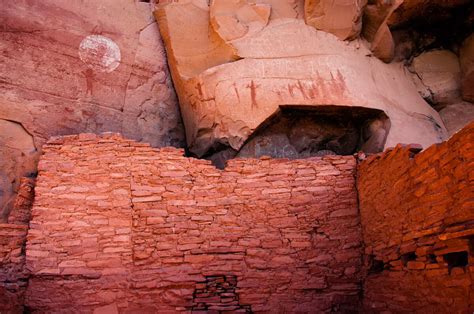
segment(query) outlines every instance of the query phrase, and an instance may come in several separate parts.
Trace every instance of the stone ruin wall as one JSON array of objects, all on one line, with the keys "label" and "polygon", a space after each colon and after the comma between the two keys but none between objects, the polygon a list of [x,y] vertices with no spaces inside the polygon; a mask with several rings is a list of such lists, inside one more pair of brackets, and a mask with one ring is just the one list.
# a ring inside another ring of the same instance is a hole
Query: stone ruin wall
[{"label": "stone ruin wall", "polygon": [[291,161],[270,159],[252,160],[233,159],[225,170],[217,170],[206,161],[187,158],[177,149],[157,149],[113,135],[80,135],[54,139],[46,146],[40,170],[25,256],[25,242],[33,182],[25,180],[8,224],[1,225],[0,311],[21,312],[23,303],[30,309],[49,311],[65,308],[84,311],[177,311],[221,309],[235,309],[241,312],[296,311],[307,311],[422,312],[444,312],[465,313],[473,309],[472,278],[473,268],[472,155],[474,123],[444,143],[433,146],[419,154],[416,146],[400,146],[369,158],[359,164],[357,185],[359,196],[360,228],[354,176],[356,169],[355,158],[334,156]]},{"label": "stone ruin wall", "polygon": [[358,309],[361,287],[362,249],[355,183],[355,157],[332,156],[293,161],[272,159],[248,160],[238,159],[230,161],[225,170],[218,170],[207,161],[183,157],[183,150],[169,148],[160,150],[114,135],[80,135],[54,139],[44,146],[44,154],[39,165],[39,175],[26,249],[26,266],[31,275],[26,295],[26,303],[29,308],[47,312],[63,308],[85,311],[116,309],[120,311],[144,311],[231,310],[263,312],[278,311],[345,311]]},{"label": "stone ruin wall", "polygon": [[364,311],[379,313],[385,311],[395,312],[442,313],[471,313],[474,309],[474,191],[473,187],[474,173],[474,122],[447,141],[431,147],[416,156],[415,148],[399,146],[382,154],[369,158],[358,167],[359,206],[366,254],[371,256],[371,269],[365,281],[364,294]]},{"label": "stone ruin wall", "polygon": [[13,205],[13,210],[9,218],[7,223],[0,224],[0,312],[15,312],[23,307],[23,295],[27,285],[28,275],[24,268],[25,262],[25,243],[28,230],[28,224],[30,220],[30,216],[31,208],[34,197],[34,179],[28,178],[21,178],[20,184],[19,193]]}]

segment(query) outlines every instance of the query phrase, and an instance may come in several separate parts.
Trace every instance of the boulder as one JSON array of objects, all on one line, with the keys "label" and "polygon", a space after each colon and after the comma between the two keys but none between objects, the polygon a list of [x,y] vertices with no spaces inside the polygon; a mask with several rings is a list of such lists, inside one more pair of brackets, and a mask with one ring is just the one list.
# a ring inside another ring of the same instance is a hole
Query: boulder
[{"label": "boulder", "polygon": [[452,135],[474,120],[474,104],[469,102],[461,102],[449,105],[440,111],[440,115],[445,125],[450,136]]},{"label": "boulder", "polygon": [[358,37],[362,28],[362,13],[364,8],[367,3],[367,0],[305,0],[305,20],[307,24],[316,28],[316,29],[331,33],[335,35],[342,40],[351,40]]},{"label": "boulder", "polygon": [[463,99],[467,101],[474,102],[474,34],[472,34],[464,41],[460,51],[460,62],[462,73],[461,83],[462,89],[462,95]]},{"label": "boulder", "polygon": [[[411,68],[415,74],[421,81],[423,85],[427,90],[429,94],[427,98],[436,108],[440,109],[447,105],[454,103],[459,102],[461,97],[461,71],[458,57],[452,52],[448,50],[435,50],[423,53],[414,59]],[[422,94],[426,96],[426,92]]]},{"label": "boulder", "polygon": [[[97,133],[110,131],[123,133],[127,137],[150,143],[154,146],[184,146],[184,133],[176,97],[168,70],[165,53],[157,25],[153,17],[149,3],[124,0],[85,1],[46,0],[42,1],[11,1],[3,3],[0,15],[2,21],[0,65],[0,125],[14,137],[6,140],[4,135],[0,140],[0,153],[2,161],[0,165],[0,182],[7,182],[13,191],[17,190],[19,177],[34,172],[37,157],[43,144],[50,136],[88,132]],[[28,143],[28,154],[21,149],[12,149],[10,143]],[[9,189],[2,186],[3,198],[12,198]],[[18,161],[13,167],[12,159]]]},{"label": "boulder", "polygon": [[395,43],[388,25],[387,22],[390,17],[393,13],[401,4],[403,0],[386,1],[384,0],[376,0],[367,5],[364,11],[363,24],[363,28],[362,32],[363,36],[370,44],[370,48],[376,57],[387,63],[391,62],[393,60],[395,52]]},{"label": "boulder", "polygon": [[235,0],[231,1],[227,0],[213,0],[210,6],[210,12],[211,24],[215,30],[223,40],[227,42],[240,38],[244,36],[253,34],[263,29],[267,24],[270,17],[271,7],[266,4],[250,3],[246,0]]}]

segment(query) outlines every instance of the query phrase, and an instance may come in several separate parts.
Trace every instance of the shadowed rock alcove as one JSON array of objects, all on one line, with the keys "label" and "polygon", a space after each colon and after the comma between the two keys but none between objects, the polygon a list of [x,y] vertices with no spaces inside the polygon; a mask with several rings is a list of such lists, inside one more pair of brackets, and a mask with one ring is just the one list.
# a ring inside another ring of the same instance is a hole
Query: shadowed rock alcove
[{"label": "shadowed rock alcove", "polygon": [[291,106],[283,107],[258,128],[239,151],[223,146],[217,148],[205,157],[211,159],[217,167],[224,168],[227,160],[234,158],[259,158],[263,156],[269,156],[273,158],[284,158],[295,159],[329,155],[351,155],[359,151],[370,153],[377,153],[383,150],[390,127],[390,121],[383,111],[379,110],[361,107],[333,106],[319,106],[308,109]]}]

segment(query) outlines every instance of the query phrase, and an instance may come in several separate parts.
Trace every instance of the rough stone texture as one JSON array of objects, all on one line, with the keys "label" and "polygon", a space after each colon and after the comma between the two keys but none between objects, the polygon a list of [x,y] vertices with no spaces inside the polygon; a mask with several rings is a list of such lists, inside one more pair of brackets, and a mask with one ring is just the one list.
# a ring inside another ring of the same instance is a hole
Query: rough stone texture
[{"label": "rough stone texture", "polygon": [[363,35],[371,44],[370,48],[376,57],[387,63],[392,61],[395,55],[395,45],[391,31],[387,23],[388,20],[393,13],[403,2],[403,0],[388,1],[382,0],[378,0],[369,2],[364,11],[363,24]]},{"label": "rough stone texture", "polygon": [[[117,131],[137,140],[149,142],[154,146],[172,145],[183,146],[184,136],[176,98],[168,72],[165,54],[157,26],[152,16],[149,3],[128,0],[80,1],[52,0],[36,1],[3,1],[0,13],[1,27],[0,34],[0,159],[5,162],[0,164],[0,210],[13,196],[19,185],[20,178],[34,172],[42,144],[52,135],[73,134],[83,132]],[[11,205],[4,212],[10,211]]]},{"label": "rough stone texture", "polygon": [[13,206],[13,209],[8,218],[8,224],[28,225],[31,219],[31,209],[33,204],[34,198],[34,193],[35,179],[31,178],[23,177],[20,181],[20,185],[18,194],[15,199]]},{"label": "rough stone texture", "polygon": [[107,305],[122,311],[183,312],[199,306],[226,309],[224,293],[204,298],[201,294],[213,279],[227,281],[228,296],[234,307],[257,312],[320,312],[356,310],[359,306],[362,254],[354,174],[356,163],[353,156],[331,156],[303,160],[233,159],[223,172],[212,166],[209,161],[185,158],[182,150],[168,148],[159,150],[115,135],[84,134],[53,139],[44,148],[44,154],[39,164],[39,172],[26,252],[28,269],[32,271],[26,296],[29,308],[46,312],[64,308],[89,312]]},{"label": "rough stone texture", "polygon": [[201,311],[205,311],[206,313],[209,311],[233,311],[239,313],[252,313],[251,306],[241,306],[239,300],[239,296],[237,292],[237,285],[238,281],[236,276],[206,276],[206,280],[202,282],[197,282],[194,294],[192,311],[193,313]]},{"label": "rough stone texture", "polygon": [[364,311],[378,313],[386,311],[393,312],[416,312],[471,313],[474,309],[473,279],[474,269],[473,249],[474,221],[474,192],[472,188],[474,179],[474,124],[473,122],[445,143],[433,146],[415,156],[416,147],[399,146],[382,154],[373,156],[362,162],[358,168],[358,178],[359,204],[366,255],[370,257],[372,266],[364,285]]},{"label": "rough stone texture", "polygon": [[451,104],[445,108],[440,111],[440,115],[447,129],[450,136],[457,132],[470,123],[474,120],[474,104],[469,102],[458,102],[460,103]]},{"label": "rough stone texture", "polygon": [[320,30],[334,34],[341,40],[350,40],[358,37],[362,28],[362,12],[368,0],[305,0],[305,20],[307,24]]},{"label": "rough stone texture", "polygon": [[423,53],[414,59],[412,64],[411,69],[418,77],[421,81],[423,89],[422,94],[425,98],[437,108],[441,109],[447,105],[461,101],[461,70],[458,57],[452,52],[448,50],[435,50]]},{"label": "rough stone texture", "polygon": [[[204,1],[166,1],[158,5],[156,14],[167,50],[170,67],[178,94],[190,151],[201,157],[217,147],[230,147],[238,152],[245,142],[269,117],[278,112],[280,106],[314,107],[322,105],[355,106],[378,109],[386,113],[392,123],[385,147],[393,146],[400,142],[413,142],[428,146],[445,138],[446,132],[438,114],[419,96],[413,83],[402,65],[396,64],[387,65],[375,58],[367,56],[372,54],[360,41],[344,42],[332,35],[306,25],[303,19],[304,1],[258,1],[272,8],[268,24],[259,31],[266,18],[252,23],[251,32],[240,37],[245,27],[241,25],[242,31],[229,37],[222,38],[212,25],[223,25],[223,29],[237,30],[238,26],[231,28],[235,20],[235,14],[218,15],[227,22],[216,22],[210,18],[212,10]],[[253,7],[244,5],[249,11]],[[238,38],[230,41],[224,39]]]},{"label": "rough stone texture", "polygon": [[447,9],[464,5],[469,4],[472,0],[448,0],[450,1],[442,0],[403,0],[401,4],[397,10],[392,14],[388,21],[389,27],[395,27],[411,21],[415,19],[432,18],[434,14],[432,13],[438,13],[443,11],[447,11]]},{"label": "rough stone texture", "polygon": [[295,159],[329,155],[352,155],[358,151],[369,153],[377,153],[383,150],[390,128],[390,121],[381,111],[364,108],[352,108],[336,106],[319,106],[309,111],[305,110],[284,109],[278,114],[272,117],[251,136],[239,151],[230,148],[205,156],[209,159],[219,168],[224,169],[227,160],[237,157],[252,158],[259,158],[263,156],[268,156],[274,158],[284,158]]},{"label": "rough stone texture", "polygon": [[460,51],[460,61],[462,73],[462,93],[463,99],[467,101],[474,102],[474,33],[464,41]]},{"label": "rough stone texture", "polygon": [[34,195],[33,187],[34,185],[34,179],[22,177],[18,195],[14,201],[12,211],[7,224],[0,224],[0,313],[23,313],[24,305],[24,294],[26,289],[28,277],[28,271],[24,268],[25,260],[25,248],[28,225],[31,218],[31,208],[33,203]]},{"label": "rough stone texture", "polygon": [[36,166],[38,155],[38,151],[35,145],[33,137],[21,124],[12,121],[0,119],[0,209],[0,222],[5,222],[13,206],[15,195],[14,191],[19,187],[19,180],[22,176],[33,175],[36,171]]},{"label": "rough stone texture", "polygon": [[[333,106],[329,107],[321,106],[319,110],[303,111],[283,110],[282,114],[274,118],[270,125],[254,133],[252,137],[242,148],[238,153],[238,157],[255,157],[270,156],[274,158],[305,158],[330,152],[334,155],[353,155],[358,149],[370,153],[382,152],[390,126],[383,123],[388,121],[384,114],[375,110],[371,111],[364,108],[348,108]],[[379,132],[382,136],[379,139]],[[377,127],[378,122],[381,126]]]},{"label": "rough stone texture", "polygon": [[266,4],[250,3],[245,0],[236,1],[220,0],[214,0],[210,5],[210,14],[211,24],[214,29],[224,41],[228,42],[259,31],[266,26],[270,18],[271,6]]},{"label": "rough stone texture", "polygon": [[25,274],[24,267],[25,260],[24,249],[28,227],[27,225],[7,224],[0,224],[0,311],[3,313],[22,313],[24,304],[24,294],[27,284],[27,275]]}]

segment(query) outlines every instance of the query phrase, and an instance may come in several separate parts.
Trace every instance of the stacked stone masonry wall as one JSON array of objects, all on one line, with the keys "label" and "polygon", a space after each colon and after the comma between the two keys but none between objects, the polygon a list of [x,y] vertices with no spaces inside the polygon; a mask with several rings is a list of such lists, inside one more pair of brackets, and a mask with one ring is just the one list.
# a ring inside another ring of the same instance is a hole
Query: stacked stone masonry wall
[{"label": "stacked stone masonry wall", "polygon": [[374,312],[463,313],[472,313],[474,309],[474,158],[474,123],[471,124],[444,143],[432,146],[417,155],[413,147],[400,145],[382,154],[370,157],[358,166],[358,182],[359,204],[365,249],[370,270],[364,286],[364,311]]},{"label": "stacked stone masonry wall", "polygon": [[33,185],[34,187],[34,179],[30,178],[22,178],[20,184],[19,193],[15,199],[13,208],[8,220],[8,224],[0,224],[0,313],[14,313],[23,311],[24,295],[27,286],[28,274],[25,268],[25,246],[28,228],[28,223],[30,219],[30,212],[34,196]]},{"label": "stacked stone masonry wall", "polygon": [[127,312],[176,312],[233,310],[237,312],[321,312],[357,310],[360,305],[362,257],[362,249],[355,180],[356,161],[353,157],[335,156],[290,161],[270,159],[230,161],[225,170],[218,170],[207,161],[183,157],[183,151],[169,148],[158,150],[113,134],[99,136],[85,134],[52,139],[46,146],[41,160],[26,250],[27,268],[31,273],[25,301],[29,308],[47,312],[66,308],[76,312],[110,311]]},{"label": "stacked stone masonry wall", "polygon": [[27,276],[24,271],[24,263],[25,261],[24,248],[28,227],[27,225],[7,224],[0,224],[0,313],[21,312],[22,310],[24,301],[23,298],[27,283]]}]

